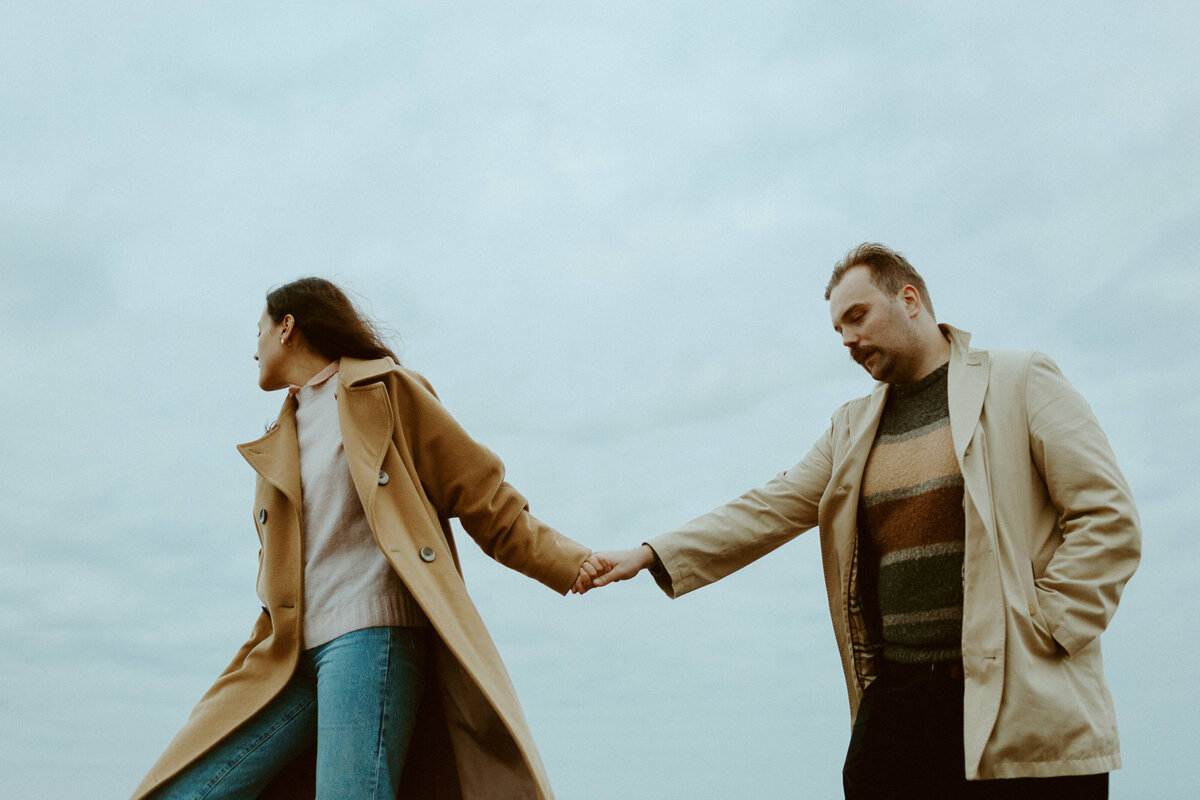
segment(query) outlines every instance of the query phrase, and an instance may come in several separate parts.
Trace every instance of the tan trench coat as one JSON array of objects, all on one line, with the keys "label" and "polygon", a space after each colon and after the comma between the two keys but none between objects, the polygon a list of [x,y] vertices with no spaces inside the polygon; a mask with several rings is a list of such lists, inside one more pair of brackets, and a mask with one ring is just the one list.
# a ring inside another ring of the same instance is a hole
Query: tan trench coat
[{"label": "tan trench coat", "polygon": [[[969,780],[1101,773],[1120,767],[1115,711],[1103,674],[1099,637],[1113,616],[1124,585],[1138,565],[1141,527],[1131,495],[1106,438],[1087,404],[1048,357],[1037,353],[969,349],[969,334],[941,326],[952,345],[948,382],[950,423],[955,454],[964,477],[966,522],[963,625],[965,773]],[[873,653],[858,606],[856,571],[857,508],[862,475],[887,395],[887,386],[880,383],[871,394],[838,408],[830,427],[802,461],[760,488],[651,542],[667,572],[658,582],[674,598],[724,577],[812,527],[819,527],[827,596],[853,718],[864,688],[874,677]]]},{"label": "tan trench coat", "polygon": [[[448,519],[456,516],[486,554],[565,595],[590,551],[530,516],[525,499],[505,481],[502,462],[491,452],[471,439],[440,403],[424,378],[385,359],[366,361],[345,358],[338,374],[337,404],[347,462],[376,541],[428,617],[437,634],[436,687],[426,694],[407,761],[400,797],[481,799],[552,798],[550,786],[504,665],[464,586]],[[289,680],[298,661],[303,607],[300,479],[294,398],[288,397],[276,425],[265,436],[238,448],[258,474],[254,513],[261,544],[258,589],[264,607],[248,641],[194,709],[188,721],[136,790],[133,798],[141,798],[211,748],[270,701]],[[312,754],[286,768],[262,797],[312,797]]]}]

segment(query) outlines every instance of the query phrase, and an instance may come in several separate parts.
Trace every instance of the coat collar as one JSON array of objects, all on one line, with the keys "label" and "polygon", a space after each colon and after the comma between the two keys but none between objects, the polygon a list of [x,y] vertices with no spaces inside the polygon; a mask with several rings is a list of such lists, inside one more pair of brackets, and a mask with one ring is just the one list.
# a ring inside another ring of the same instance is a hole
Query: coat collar
[{"label": "coat collar", "polygon": [[970,334],[947,325],[939,325],[951,344],[951,355],[948,379],[949,406],[951,433],[956,457],[961,467],[965,452],[978,423],[987,389],[990,367],[990,362],[987,352],[969,347]]},{"label": "coat collar", "polygon": [[[378,470],[391,435],[393,425],[387,401],[387,393],[377,380],[398,367],[389,357],[367,360],[344,357],[340,362],[337,378],[340,387],[350,391],[338,391],[338,410],[349,466],[365,505],[369,508],[369,498],[373,497]],[[289,394],[275,423],[260,439],[237,446],[238,450],[254,470],[283,493],[297,509],[301,508],[301,480],[296,417],[297,399]],[[351,393],[358,397],[353,404],[349,400]]]},{"label": "coat collar", "polygon": [[298,404],[295,396],[289,394],[285,400],[278,418],[266,434],[254,441],[238,445],[238,450],[254,470],[285,494],[297,509],[301,509],[301,483],[296,419],[295,414]]},{"label": "coat collar", "polygon": [[[960,350],[964,353],[972,349],[969,346],[972,334],[947,324],[942,323],[937,326],[951,343],[952,351],[956,349]],[[975,352],[983,352],[981,351],[972,351]]]},{"label": "coat collar", "polygon": [[375,381],[397,368],[397,363],[389,357],[367,360],[348,357],[341,357],[338,375],[339,383],[345,386],[354,386]]}]

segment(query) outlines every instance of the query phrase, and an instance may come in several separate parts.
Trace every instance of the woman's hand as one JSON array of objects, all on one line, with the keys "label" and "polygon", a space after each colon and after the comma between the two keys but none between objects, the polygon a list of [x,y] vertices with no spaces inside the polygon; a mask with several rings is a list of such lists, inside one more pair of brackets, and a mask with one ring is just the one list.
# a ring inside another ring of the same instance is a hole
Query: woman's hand
[{"label": "woman's hand", "polygon": [[582,594],[593,588],[632,578],[642,570],[650,568],[656,560],[655,552],[646,543],[637,548],[619,551],[594,552],[582,563],[576,583],[572,589],[573,593]]}]

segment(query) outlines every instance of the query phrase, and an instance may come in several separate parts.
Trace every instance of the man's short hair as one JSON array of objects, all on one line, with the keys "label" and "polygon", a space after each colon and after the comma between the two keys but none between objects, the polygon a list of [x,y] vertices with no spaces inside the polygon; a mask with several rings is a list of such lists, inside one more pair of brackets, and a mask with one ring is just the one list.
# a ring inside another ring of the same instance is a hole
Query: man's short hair
[{"label": "man's short hair", "polygon": [[894,298],[905,286],[910,285],[917,289],[922,302],[931,316],[936,319],[930,297],[924,281],[920,275],[901,254],[879,243],[863,243],[847,252],[843,259],[836,264],[825,290],[825,300],[829,300],[833,289],[838,285],[848,270],[856,266],[866,266],[870,269],[872,283],[888,298]]}]

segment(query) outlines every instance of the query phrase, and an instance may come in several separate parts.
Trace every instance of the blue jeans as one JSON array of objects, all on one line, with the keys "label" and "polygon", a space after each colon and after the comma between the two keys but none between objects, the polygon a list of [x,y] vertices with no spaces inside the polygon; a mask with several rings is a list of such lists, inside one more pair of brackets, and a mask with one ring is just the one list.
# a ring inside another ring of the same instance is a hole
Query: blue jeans
[{"label": "blue jeans", "polygon": [[290,760],[305,750],[316,739],[316,798],[374,799],[395,797],[428,671],[429,627],[374,627],[354,631],[303,652],[294,675],[278,696],[201,758],[191,764],[151,796],[155,800],[252,800]]}]

